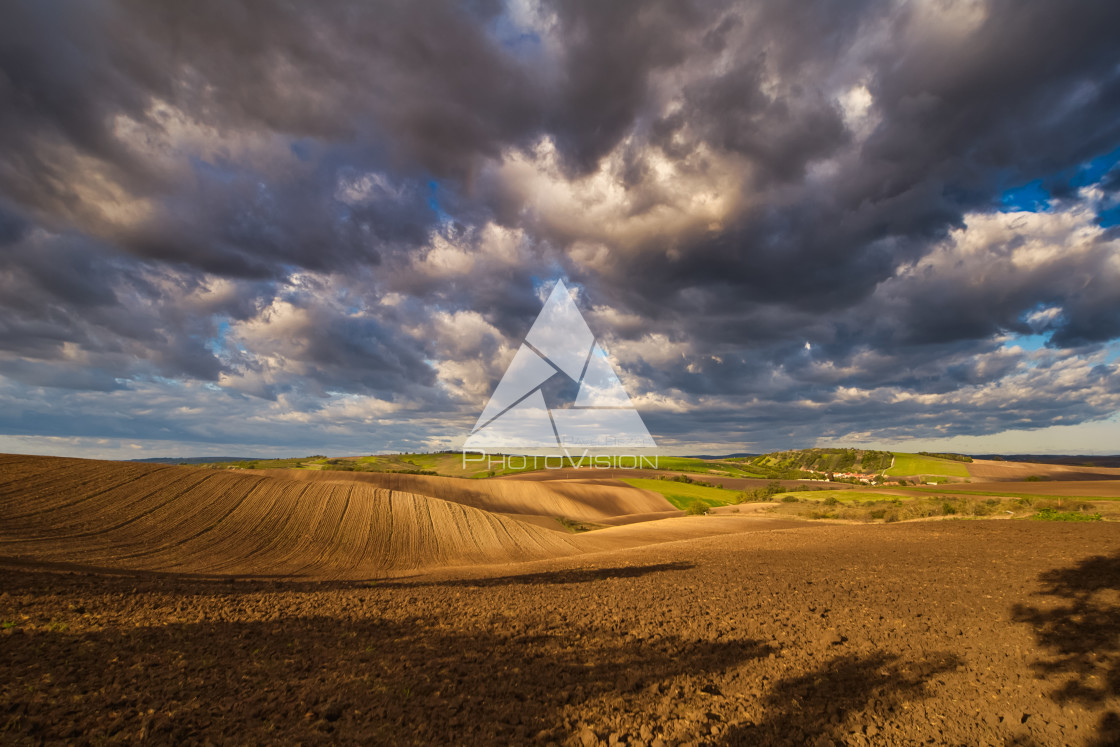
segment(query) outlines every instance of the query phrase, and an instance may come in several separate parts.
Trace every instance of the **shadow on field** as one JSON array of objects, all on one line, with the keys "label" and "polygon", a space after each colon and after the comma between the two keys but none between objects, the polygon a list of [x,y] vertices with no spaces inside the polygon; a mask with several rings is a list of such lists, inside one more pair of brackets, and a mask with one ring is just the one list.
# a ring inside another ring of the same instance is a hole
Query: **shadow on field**
[{"label": "shadow on field", "polygon": [[1038,578],[1045,586],[1037,595],[1043,599],[1037,606],[1021,604],[1012,607],[1013,620],[1033,626],[1038,645],[1049,652],[1049,656],[1036,661],[1033,666],[1040,676],[1061,684],[1050,695],[1056,703],[1077,702],[1089,707],[1103,710],[1098,724],[1097,745],[1120,745],[1120,713],[1107,707],[1109,701],[1120,695],[1120,555],[1088,557],[1071,567],[1047,571]]},{"label": "shadow on field", "polygon": [[692,563],[678,561],[635,566],[620,566],[608,568],[574,569],[517,574],[495,577],[466,578],[442,580],[425,580],[428,574],[417,571],[411,576],[394,576],[361,580],[308,580],[289,576],[249,575],[210,575],[117,569],[68,563],[31,561],[0,555],[0,572],[46,571],[55,573],[59,579],[108,578],[133,581],[144,590],[175,590],[174,584],[179,583],[197,593],[204,590],[223,596],[245,593],[254,593],[268,589],[298,592],[320,593],[326,591],[374,588],[468,587],[479,588],[523,585],[584,583],[612,579],[636,578],[655,573],[690,570],[696,566]]},{"label": "shadow on field", "polygon": [[0,649],[0,728],[6,741],[129,741],[148,738],[156,742],[318,743],[477,744],[561,741],[580,730],[579,720],[595,717],[588,704],[603,695],[638,698],[652,682],[721,671],[770,654],[770,646],[754,641],[691,642],[670,636],[651,646],[596,628],[574,628],[555,633],[450,630],[446,620],[416,617],[396,622],[343,620],[325,615],[272,622],[206,622],[81,633],[34,631],[7,635]]},{"label": "shadow on field", "polygon": [[941,673],[954,669],[963,662],[956,655],[944,653],[919,661],[903,660],[894,655],[879,652],[869,655],[846,655],[831,660],[810,673],[778,680],[764,696],[765,712],[775,714],[762,722],[737,725],[724,738],[727,745],[747,745],[781,743],[812,744],[824,736],[846,744],[849,732],[862,731],[873,744],[882,743],[884,736],[878,732],[900,705],[926,697],[926,683]]},{"label": "shadow on field", "polygon": [[478,588],[520,585],[578,584],[613,579],[636,578],[655,573],[688,570],[695,567],[693,563],[685,562],[667,562],[637,566],[622,566],[606,568],[574,569],[510,575],[506,576],[444,580],[445,581],[399,581],[389,580],[377,583],[378,587],[392,588],[437,587],[467,587]]}]

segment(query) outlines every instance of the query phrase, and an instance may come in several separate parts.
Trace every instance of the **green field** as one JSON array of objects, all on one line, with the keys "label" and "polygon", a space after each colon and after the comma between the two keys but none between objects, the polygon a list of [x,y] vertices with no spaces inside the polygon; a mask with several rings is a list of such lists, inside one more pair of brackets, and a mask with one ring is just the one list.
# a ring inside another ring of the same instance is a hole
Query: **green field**
[{"label": "green field", "polygon": [[234,462],[221,462],[197,463],[186,465],[192,467],[210,469],[320,469],[328,462],[328,458],[323,456],[309,456],[311,457],[266,459]]},{"label": "green field", "polygon": [[[504,467],[501,456],[494,455],[493,460],[464,461],[461,452],[448,453],[412,453],[362,456],[332,457],[317,456],[301,458],[255,460],[251,461],[206,463],[191,466],[215,469],[307,469],[334,471],[433,474],[448,476],[475,478],[512,474],[534,470],[534,462],[532,457],[525,458],[525,467],[516,469],[508,466],[508,457]],[[570,460],[565,460],[565,466],[573,466]],[[538,466],[543,465],[543,461],[538,461]]]},{"label": "green field", "polygon": [[[393,460],[396,468],[410,467],[436,471],[443,475],[480,478],[489,476],[488,462],[466,463],[465,470],[461,453],[445,454],[407,454],[389,457],[364,457],[363,460]],[[724,461],[710,461],[687,457],[657,456],[648,459],[656,459],[657,469],[664,471],[744,477],[764,477],[740,465]],[[544,457],[538,457],[535,463],[533,457],[525,457],[525,467],[514,468],[509,466],[502,468],[499,464],[502,457],[494,456],[494,472],[497,476],[544,469]],[[564,457],[563,466],[569,468],[581,465],[585,467],[590,463],[590,459],[577,454],[574,461]],[[555,467],[557,462],[556,458],[550,458],[550,466]],[[514,457],[513,462],[521,465],[521,457]],[[649,468],[644,461],[641,467]]]},{"label": "green field", "polygon": [[725,460],[705,460],[688,457],[658,456],[657,462],[659,470],[683,472],[698,474],[707,474],[724,475],[738,477],[756,477],[760,478],[766,476],[756,472],[753,472],[745,465]]},{"label": "green field", "polygon": [[[218,469],[310,469],[366,472],[431,473],[447,476],[478,478],[513,474],[543,468],[543,459],[538,459],[535,468],[533,457],[527,457],[522,468],[509,467],[510,460],[495,456],[492,463],[488,460],[464,461],[460,452],[440,453],[414,453],[340,457],[313,456],[296,458],[201,464],[194,466]],[[745,460],[707,460],[689,457],[659,456],[657,462],[659,471],[755,478],[782,477],[765,457],[757,466]],[[965,463],[914,454],[895,454],[895,463],[885,474],[892,476],[907,476],[920,475],[931,478],[969,477]],[[564,458],[564,467],[576,466],[570,459]],[[523,462],[518,456],[513,462],[519,465]],[[803,473],[795,473],[792,477],[800,477]]]},{"label": "green field", "polygon": [[704,486],[667,480],[633,478],[622,480],[634,487],[653,491],[661,494],[678,509],[685,510],[696,500],[700,500],[709,507],[729,505],[737,502],[739,498],[739,492],[721,488]]},{"label": "green field", "polygon": [[889,476],[904,477],[918,475],[952,477],[970,477],[965,463],[916,454],[902,453],[894,453],[894,465],[884,473]]},{"label": "green field", "polygon": [[[544,457],[538,457],[535,462],[533,457],[504,457],[498,454],[488,458],[478,454],[469,454],[465,460],[461,452],[416,454],[380,455],[354,458],[356,471],[409,472],[433,473],[444,476],[475,478],[506,475],[544,469]],[[563,467],[576,466],[570,459],[564,458]],[[560,463],[553,457],[549,465],[554,468]],[[510,467],[511,462],[516,463],[518,467]]]}]

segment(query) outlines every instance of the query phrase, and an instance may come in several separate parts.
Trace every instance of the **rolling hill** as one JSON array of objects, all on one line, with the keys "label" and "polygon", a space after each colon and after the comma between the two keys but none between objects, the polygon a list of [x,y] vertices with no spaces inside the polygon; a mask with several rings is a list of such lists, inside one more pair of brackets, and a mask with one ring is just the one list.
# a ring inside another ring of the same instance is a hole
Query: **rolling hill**
[{"label": "rolling hill", "polygon": [[[660,495],[613,480],[473,480],[401,474],[332,472],[309,470],[230,470],[38,456],[0,455],[0,564],[187,576],[328,579],[367,579],[463,565],[489,565],[615,550],[651,543],[790,526],[787,518],[744,515],[711,517],[701,522],[676,519],[682,514]],[[600,531],[572,535],[556,517],[608,526]]]},{"label": "rolling hill", "polygon": [[514,516],[562,517],[575,521],[602,522],[627,515],[675,512],[676,508],[658,493],[633,488],[619,481],[594,477],[594,472],[589,471],[586,478],[552,480],[515,479],[481,480],[437,476],[368,472],[354,472],[303,470],[266,470],[261,473],[301,482],[358,484],[434,497],[487,511]]},{"label": "rolling hill", "polygon": [[300,482],[251,473],[48,457],[2,456],[0,468],[0,555],[27,561],[69,564],[101,568],[213,575],[257,575],[344,578],[361,578],[426,567],[502,562],[569,555],[580,550],[569,536],[457,503],[358,482]]}]

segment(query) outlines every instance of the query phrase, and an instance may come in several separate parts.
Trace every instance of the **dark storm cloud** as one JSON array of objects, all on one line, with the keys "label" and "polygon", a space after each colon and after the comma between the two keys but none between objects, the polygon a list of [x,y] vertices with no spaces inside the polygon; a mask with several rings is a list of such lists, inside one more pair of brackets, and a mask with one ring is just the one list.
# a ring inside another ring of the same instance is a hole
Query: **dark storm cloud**
[{"label": "dark storm cloud", "polygon": [[[881,119],[844,177],[819,190],[806,185],[790,204],[765,206],[742,215],[733,229],[662,262],[638,258],[660,291],[655,297],[673,300],[682,286],[731,285],[742,299],[795,299],[798,305],[822,311],[849,306],[893,274],[898,263],[921,255],[969,210],[989,207],[1003,189],[1071,167],[1120,143],[1119,59],[1110,31],[1120,19],[1115,3],[1081,3],[990,4],[986,20],[965,42],[947,43],[908,26],[905,12],[890,22],[896,38],[876,51],[869,86]],[[834,109],[812,88],[813,80],[794,79],[801,90],[778,99],[759,93],[764,57],[752,48],[734,72],[703,80],[678,119],[699,129],[706,143],[731,151],[746,151],[773,177],[798,175],[810,160],[839,152],[845,138]],[[781,23],[780,49],[793,50],[792,70],[811,63],[802,58],[820,48],[813,40],[819,28]],[[842,41],[855,30],[851,21],[828,38]],[[639,269],[627,262],[617,273],[625,276]],[[734,303],[733,292],[719,295],[719,304]],[[779,64],[773,72],[780,77],[786,72]]]},{"label": "dark storm cloud", "polygon": [[423,343],[403,335],[399,329],[408,321],[393,310],[386,310],[381,316],[347,313],[336,306],[342,294],[331,288],[311,285],[284,290],[273,305],[237,334],[225,351],[230,373],[243,379],[244,383],[231,383],[230,387],[271,399],[288,392],[309,392],[321,396],[332,390],[373,395],[392,400],[422,390],[437,405],[438,393],[428,390],[434,383],[434,373],[425,360],[427,352]]},{"label": "dark storm cloud", "polygon": [[1106,30],[1120,21],[1120,10],[1112,3],[1088,2],[1023,4],[999,0],[988,5],[987,17],[965,45],[948,45],[921,39],[907,49],[886,50],[880,55],[874,91],[891,126],[879,129],[868,143],[867,155],[876,162],[900,162],[909,168],[896,177],[900,187],[924,178],[938,178],[965,199],[989,199],[991,186],[1013,186],[1066,168],[1113,148],[1120,137],[1117,55]]},{"label": "dark storm cloud", "polygon": [[692,2],[652,4],[635,0],[613,3],[580,0],[556,3],[564,56],[557,99],[549,109],[549,130],[555,134],[558,144],[577,171],[589,171],[634,125],[634,120],[646,107],[650,78],[658,70],[681,63],[690,49],[689,34],[711,20]]},{"label": "dark storm cloud", "polygon": [[[0,32],[0,374],[26,387],[68,388],[79,411],[82,390],[112,393],[155,379],[209,382],[251,413],[254,398],[315,412],[332,398],[359,393],[397,404],[425,401],[452,420],[482,404],[455,399],[448,378],[501,376],[494,359],[523,335],[539,310],[541,286],[562,275],[582,289],[581,303],[618,314],[601,333],[618,345],[631,375],[648,393],[673,392],[689,411],[651,415],[661,433],[720,432],[747,438],[727,412],[752,398],[762,430],[786,421],[792,440],[822,431],[851,432],[888,417],[921,431],[938,416],[959,433],[1091,419],[1115,402],[1116,367],[1102,358],[1081,383],[1097,394],[1075,405],[1042,359],[1008,351],[1015,335],[1040,335],[1077,356],[1093,356],[1120,335],[1116,235],[1085,232],[1115,190],[1116,170],[1094,176],[1103,203],[1078,191],[1083,163],[1120,148],[1120,5],[1108,2],[991,2],[525,3],[378,2],[295,5],[259,2],[19,2],[7,4]],[[1051,197],[1050,221],[977,227],[1000,206],[1004,191],[1036,181]],[[444,321],[462,311],[480,326],[470,352]],[[102,412],[81,435],[129,430]],[[1010,405],[996,395],[1000,381],[1025,392]],[[201,438],[207,427],[195,422],[177,437]],[[954,402],[958,391],[986,392],[983,400]],[[863,401],[848,391],[879,392],[879,401]]]},{"label": "dark storm cloud", "polygon": [[0,204],[0,247],[5,246],[21,239],[29,228],[29,224],[21,217]]},{"label": "dark storm cloud", "polygon": [[[688,413],[658,413],[643,415],[651,431],[668,440],[681,433],[690,441],[699,433],[728,433],[728,442],[754,445],[765,448],[797,447],[821,438],[852,437],[848,434],[872,434],[880,441],[937,438],[947,436],[979,436],[1017,428],[1035,428],[1042,424],[1074,424],[1100,418],[1099,406],[1085,400],[1085,386],[1103,383],[1092,380],[1100,375],[1087,370],[1075,382],[1057,383],[1058,375],[1034,389],[1024,389],[1012,397],[949,397],[931,407],[917,399],[895,400],[873,397],[848,401],[829,399],[813,407],[798,407],[789,402],[771,399],[735,403],[737,417],[729,420],[719,407],[697,409]],[[1107,384],[1113,408],[1120,400],[1120,390],[1114,377]]]},{"label": "dark storm cloud", "polygon": [[[768,182],[800,178],[812,159],[834,155],[841,159],[842,176],[823,187],[807,183],[775,203],[748,207],[729,230],[673,253],[647,252],[615,265],[612,281],[597,283],[602,294],[625,283],[615,295],[701,349],[724,353],[725,362],[699,376],[676,369],[647,372],[655,383],[694,392],[765,391],[765,369],[753,375],[753,359],[780,366],[786,355],[773,341],[803,335],[840,362],[867,346],[888,352],[894,374],[866,370],[843,380],[848,386],[890,385],[898,380],[915,391],[944,391],[973,381],[967,366],[945,367],[943,356],[980,354],[1000,332],[1032,333],[1022,318],[1045,304],[1063,309],[1049,329],[1053,344],[1065,347],[1108,341],[1119,336],[1114,242],[1024,271],[1011,269],[1006,246],[998,246],[966,268],[941,267],[927,276],[909,278],[888,301],[883,284],[944,241],[969,211],[989,209],[1005,188],[1061,172],[1072,175],[1079,163],[1115,148],[1120,139],[1120,59],[1107,31],[1120,19],[1116,6],[1104,3],[1035,4],[1025,11],[1016,4],[994,3],[965,46],[918,33],[904,13],[890,20],[894,39],[875,51],[868,85],[879,121],[856,154],[845,154],[846,134],[826,100],[801,77],[783,100],[759,92],[766,56],[753,48],[733,74],[706,78],[690,90],[689,105],[668,124],[696,132],[707,145],[751,155],[755,178]],[[770,68],[771,76],[827,63],[827,52],[814,60],[813,27],[783,23],[782,48],[794,53]],[[862,27],[850,21],[829,37],[840,51]],[[810,382],[800,382],[790,394],[812,393]],[[733,355],[744,344],[750,354]]]},{"label": "dark storm cloud", "polygon": [[[81,382],[97,379],[112,387],[114,378],[138,374],[215,379],[220,366],[203,342],[213,331],[210,318],[176,314],[167,302],[168,297],[187,290],[191,279],[168,276],[161,269],[119,256],[93,240],[71,235],[53,238],[34,236],[6,248],[0,256],[0,343],[7,353],[25,357],[0,359],[0,372],[28,382],[81,388]],[[36,360],[42,375],[33,375],[34,368],[25,358]],[[175,280],[179,288],[168,285]]]},{"label": "dark storm cloud", "polygon": [[0,358],[0,373],[33,386],[55,386],[76,389],[119,389],[123,379],[159,377],[217,382],[222,372],[235,376],[261,369],[256,356],[246,349],[228,346],[218,326],[251,321],[275,301],[298,313],[277,332],[264,335],[256,352],[299,370],[303,375],[275,371],[249,389],[271,399],[281,392],[337,389],[388,396],[431,385],[431,369],[423,362],[424,349],[394,331],[403,321],[342,313],[333,304],[341,301],[331,289],[278,286],[270,283],[238,281],[215,291],[213,279],[114,253],[99,243],[73,236],[50,238],[35,236],[7,248],[0,259],[0,346],[8,355]]},{"label": "dark storm cloud", "polygon": [[[476,19],[451,4],[422,3],[340,4],[315,9],[260,3],[178,4],[142,3],[16,3],[0,31],[0,105],[6,112],[0,131],[0,173],[7,196],[48,226],[88,230],[115,240],[122,248],[142,256],[187,263],[218,273],[260,276],[280,274],[284,264],[319,269],[377,260],[379,244],[422,241],[435,217],[422,197],[424,175],[465,178],[478,158],[496,154],[501,143],[517,139],[539,116],[536,93],[517,62],[496,48]],[[190,171],[169,167],[134,147],[182,134],[177,112],[185,112],[194,126],[211,128],[208,138],[239,132],[269,140],[268,171],[261,172],[234,153],[194,154]],[[114,197],[71,184],[74,171],[93,169],[128,195],[158,200],[155,216],[136,227],[103,216],[101,201]],[[396,193],[378,202],[344,209],[334,198],[335,182],[357,167],[385,172]],[[122,122],[135,123],[136,136],[121,138]],[[153,110],[153,101],[175,108],[170,117]]]}]

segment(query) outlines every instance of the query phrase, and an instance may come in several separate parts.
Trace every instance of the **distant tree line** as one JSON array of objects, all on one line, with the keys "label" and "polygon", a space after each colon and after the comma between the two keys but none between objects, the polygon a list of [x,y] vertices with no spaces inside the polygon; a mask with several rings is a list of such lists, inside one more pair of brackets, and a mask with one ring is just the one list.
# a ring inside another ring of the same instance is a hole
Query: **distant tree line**
[{"label": "distant tree line", "polygon": [[954,453],[940,453],[921,451],[919,455],[950,460],[969,463],[973,462],[973,458],[970,456]]}]

